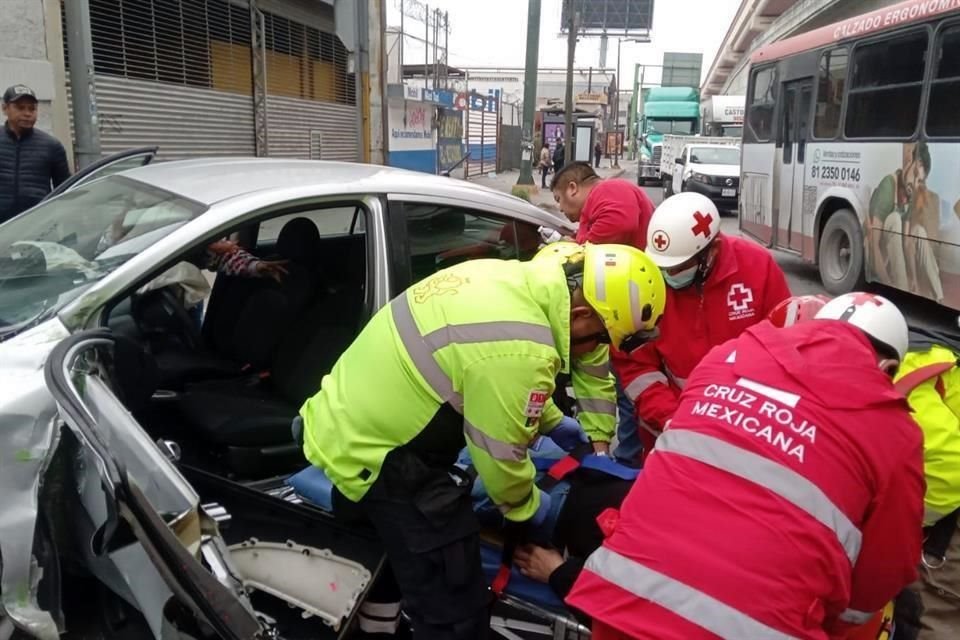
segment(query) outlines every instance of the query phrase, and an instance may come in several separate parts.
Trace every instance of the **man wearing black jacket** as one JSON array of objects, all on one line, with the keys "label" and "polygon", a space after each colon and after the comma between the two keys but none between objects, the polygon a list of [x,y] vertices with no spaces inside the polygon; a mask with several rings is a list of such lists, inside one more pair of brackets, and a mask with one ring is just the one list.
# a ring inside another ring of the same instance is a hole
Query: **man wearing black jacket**
[{"label": "man wearing black jacket", "polygon": [[41,201],[50,191],[69,177],[70,172],[65,149],[61,143],[45,132],[36,130],[38,100],[33,90],[24,85],[14,85],[4,91],[2,108],[6,119],[3,132],[0,136],[0,224]]}]

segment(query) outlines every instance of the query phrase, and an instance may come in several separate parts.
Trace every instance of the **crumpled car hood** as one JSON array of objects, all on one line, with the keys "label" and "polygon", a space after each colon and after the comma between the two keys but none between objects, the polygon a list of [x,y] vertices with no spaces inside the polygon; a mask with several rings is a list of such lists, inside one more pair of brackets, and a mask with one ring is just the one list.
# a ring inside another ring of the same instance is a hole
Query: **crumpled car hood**
[{"label": "crumpled car hood", "polygon": [[39,484],[55,446],[57,437],[57,408],[44,380],[44,365],[55,345],[70,334],[59,320],[54,318],[0,344],[0,483],[5,499],[0,502],[0,555],[3,559],[0,587],[2,611],[36,637],[53,640],[59,637],[53,616],[39,608],[36,598],[36,589],[42,574],[32,556],[32,551],[37,514]]}]

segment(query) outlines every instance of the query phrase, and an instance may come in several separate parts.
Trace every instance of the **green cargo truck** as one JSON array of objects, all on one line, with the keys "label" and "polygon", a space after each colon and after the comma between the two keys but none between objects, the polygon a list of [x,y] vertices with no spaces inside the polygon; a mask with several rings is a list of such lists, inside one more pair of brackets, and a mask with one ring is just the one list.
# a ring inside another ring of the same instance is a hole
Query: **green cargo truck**
[{"label": "green cargo truck", "polygon": [[637,130],[637,138],[639,142],[638,184],[646,184],[649,180],[659,184],[662,180],[660,170],[663,136],[667,134],[690,135],[698,133],[700,129],[700,106],[698,89],[690,87],[656,87],[650,89],[642,104]]}]

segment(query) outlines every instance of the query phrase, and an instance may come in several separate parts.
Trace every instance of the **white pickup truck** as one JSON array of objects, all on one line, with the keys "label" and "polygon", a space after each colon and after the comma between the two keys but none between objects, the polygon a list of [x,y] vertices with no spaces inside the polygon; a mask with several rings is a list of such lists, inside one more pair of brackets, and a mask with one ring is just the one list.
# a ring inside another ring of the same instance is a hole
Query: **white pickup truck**
[{"label": "white pickup truck", "polygon": [[740,139],[726,137],[684,136],[666,135],[664,139],[661,160],[661,174],[663,181],[665,197],[685,191],[694,191],[707,196],[721,209],[736,209],[738,205],[740,170]]}]

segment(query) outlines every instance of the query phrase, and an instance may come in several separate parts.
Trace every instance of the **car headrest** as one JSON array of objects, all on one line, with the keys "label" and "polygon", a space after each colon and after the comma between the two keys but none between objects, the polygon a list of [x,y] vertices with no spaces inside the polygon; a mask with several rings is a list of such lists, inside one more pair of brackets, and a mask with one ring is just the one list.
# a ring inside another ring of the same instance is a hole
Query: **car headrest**
[{"label": "car headrest", "polygon": [[316,262],[320,247],[320,234],[314,222],[307,217],[298,217],[287,222],[279,233],[276,246],[277,252],[282,258],[290,260],[295,263],[308,264]]}]

